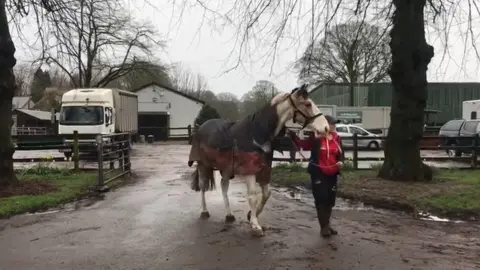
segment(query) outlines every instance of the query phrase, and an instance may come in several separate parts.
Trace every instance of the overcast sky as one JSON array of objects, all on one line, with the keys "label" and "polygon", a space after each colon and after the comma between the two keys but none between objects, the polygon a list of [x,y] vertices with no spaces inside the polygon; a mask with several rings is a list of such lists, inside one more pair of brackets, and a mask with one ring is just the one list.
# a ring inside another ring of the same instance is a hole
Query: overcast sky
[{"label": "overcast sky", "polygon": [[[224,73],[234,62],[225,63],[234,46],[235,30],[227,28],[219,33],[218,27],[213,27],[205,22],[199,30],[203,17],[203,11],[201,7],[189,8],[179,22],[179,10],[173,10],[173,6],[169,3],[159,3],[155,8],[149,5],[128,6],[137,17],[151,21],[165,37],[169,43],[166,52],[159,52],[158,56],[170,63],[181,62],[185,66],[205,76],[212,91],[216,93],[225,92],[231,92],[239,96],[250,90],[257,80],[270,80],[282,91],[288,91],[297,86],[297,77],[291,63],[299,56],[306,46],[307,41],[298,40],[294,45],[283,43],[279,50],[272,73],[269,65],[263,66],[261,62],[253,63],[247,63],[241,68]],[[479,81],[478,62],[470,41],[467,45],[468,55],[463,59],[464,43],[456,28],[451,30],[449,45],[449,53],[441,64],[444,45],[436,35],[429,34],[429,42],[434,45],[436,54],[429,68],[429,81],[470,82]],[[13,30],[13,34],[17,47],[16,57],[20,60],[30,60],[32,54],[27,49],[18,39]],[[25,27],[25,32],[34,33],[33,28]],[[464,25],[462,21],[456,25]],[[253,54],[259,51],[251,50]],[[460,66],[463,60],[464,66]],[[232,60],[236,59],[234,54]],[[257,58],[253,55],[253,59]]]}]

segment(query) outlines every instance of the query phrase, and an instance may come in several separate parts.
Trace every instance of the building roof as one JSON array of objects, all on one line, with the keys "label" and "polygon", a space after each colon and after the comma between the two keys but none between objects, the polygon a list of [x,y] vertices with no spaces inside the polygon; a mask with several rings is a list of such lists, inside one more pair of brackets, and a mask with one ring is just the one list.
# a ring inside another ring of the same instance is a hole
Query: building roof
[{"label": "building roof", "polygon": [[12,100],[13,109],[20,108],[24,108],[28,103],[31,99],[31,96],[14,96]]},{"label": "building roof", "polygon": [[17,109],[15,110],[41,120],[48,121],[52,120],[51,119],[51,112],[47,111],[32,110],[24,109]]},{"label": "building roof", "polygon": [[186,98],[202,104],[206,104],[205,103],[204,101],[187,94],[184,93],[178,90],[176,90],[170,87],[162,85],[158,83],[154,82],[152,82],[132,90],[130,91],[133,92],[137,92],[151,86],[157,86],[161,88],[163,88],[174,93],[184,97]]},{"label": "building roof", "polygon": [[[308,92],[312,93],[320,89],[324,86],[326,85],[343,86],[349,86],[350,84],[351,83],[337,82],[321,82],[314,87]],[[428,85],[471,85],[480,86],[480,82],[428,82]],[[379,82],[375,83],[372,82],[368,83],[354,83],[354,86],[360,86],[365,87],[363,86],[378,85],[392,85],[392,83],[390,82]]]}]

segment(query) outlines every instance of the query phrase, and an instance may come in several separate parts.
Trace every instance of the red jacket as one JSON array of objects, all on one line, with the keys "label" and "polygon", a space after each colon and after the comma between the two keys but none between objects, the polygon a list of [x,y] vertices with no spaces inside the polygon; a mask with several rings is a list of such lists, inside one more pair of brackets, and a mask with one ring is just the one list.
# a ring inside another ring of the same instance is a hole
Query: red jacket
[{"label": "red jacket", "polygon": [[310,162],[308,171],[311,173],[317,172],[318,168],[323,174],[328,175],[333,175],[339,173],[339,167],[335,164],[339,162],[339,161],[344,162],[344,154],[342,142],[340,136],[335,132],[330,134],[334,137],[330,140],[325,137],[319,138],[315,138],[314,136],[310,136],[308,139],[302,140],[295,136],[292,137],[296,145],[304,150],[310,150],[311,152]]}]

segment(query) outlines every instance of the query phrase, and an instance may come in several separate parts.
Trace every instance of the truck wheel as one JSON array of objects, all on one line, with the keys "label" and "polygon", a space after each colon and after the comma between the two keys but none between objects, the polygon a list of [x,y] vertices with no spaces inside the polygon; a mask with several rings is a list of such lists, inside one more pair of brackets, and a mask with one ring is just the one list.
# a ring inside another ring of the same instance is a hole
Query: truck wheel
[{"label": "truck wheel", "polygon": [[[462,152],[460,150],[456,149],[449,149],[447,150],[446,151],[448,156],[451,157],[458,157],[462,156]],[[454,143],[449,143],[448,146],[452,147],[456,147],[456,144]]]},{"label": "truck wheel", "polygon": [[369,143],[367,147],[369,150],[373,150],[375,151],[380,149],[378,148],[380,148],[378,143],[375,141],[373,141]]}]

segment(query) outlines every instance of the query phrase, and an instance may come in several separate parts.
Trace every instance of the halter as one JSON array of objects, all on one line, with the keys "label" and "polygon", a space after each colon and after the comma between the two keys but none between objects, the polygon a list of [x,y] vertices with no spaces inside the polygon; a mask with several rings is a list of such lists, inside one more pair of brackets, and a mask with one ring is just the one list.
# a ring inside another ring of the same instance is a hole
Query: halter
[{"label": "halter", "polygon": [[298,109],[291,97],[291,95],[289,95],[288,98],[291,104],[294,108],[295,109],[293,117],[293,123],[296,123],[296,115],[297,113],[301,115],[305,120],[305,121],[302,126],[302,129],[304,129],[312,122],[318,117],[322,116],[323,114],[321,112],[311,117],[306,116],[303,112]]}]

